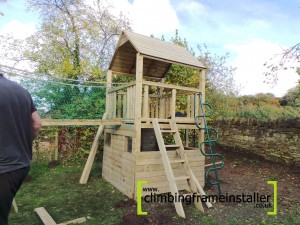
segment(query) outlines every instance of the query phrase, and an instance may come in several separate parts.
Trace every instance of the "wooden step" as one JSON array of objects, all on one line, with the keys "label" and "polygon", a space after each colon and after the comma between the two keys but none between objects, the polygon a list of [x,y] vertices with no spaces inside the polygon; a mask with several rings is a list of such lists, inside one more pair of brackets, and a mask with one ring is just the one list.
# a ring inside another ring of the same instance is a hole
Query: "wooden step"
[{"label": "wooden step", "polygon": [[161,133],[176,133],[176,131],[174,130],[161,130]]},{"label": "wooden step", "polygon": [[173,160],[170,160],[170,163],[183,163],[186,161],[183,159],[177,159]]},{"label": "wooden step", "polygon": [[187,180],[192,178],[189,176],[179,176],[174,178],[175,180],[176,181]]},{"label": "wooden step", "polygon": [[181,146],[177,145],[165,145],[166,148],[179,148]]}]

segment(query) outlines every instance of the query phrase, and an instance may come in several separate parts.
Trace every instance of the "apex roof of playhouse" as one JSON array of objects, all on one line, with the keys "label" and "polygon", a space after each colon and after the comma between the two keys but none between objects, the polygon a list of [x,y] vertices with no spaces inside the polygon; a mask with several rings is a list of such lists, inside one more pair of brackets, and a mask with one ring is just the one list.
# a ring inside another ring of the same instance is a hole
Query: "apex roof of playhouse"
[{"label": "apex roof of playhouse", "polygon": [[136,53],[140,53],[144,58],[144,67],[143,72],[145,76],[156,78],[160,78],[164,77],[170,68],[172,64],[179,64],[197,68],[206,68],[201,62],[184,48],[175,44],[163,41],[155,38],[149,37],[128,31],[123,31],[121,35],[113,57],[109,67],[110,70],[121,73],[135,75]]}]

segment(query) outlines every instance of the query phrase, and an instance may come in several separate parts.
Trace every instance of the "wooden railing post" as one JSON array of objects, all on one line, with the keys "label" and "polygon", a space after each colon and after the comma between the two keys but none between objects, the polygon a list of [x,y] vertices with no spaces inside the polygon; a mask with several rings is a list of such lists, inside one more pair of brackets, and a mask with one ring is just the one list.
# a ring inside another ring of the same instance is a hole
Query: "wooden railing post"
[{"label": "wooden railing post", "polygon": [[116,117],[121,118],[122,116],[122,94],[118,93],[120,94],[117,94],[117,98],[118,106],[117,112],[118,116]]},{"label": "wooden railing post", "polygon": [[175,119],[176,103],[176,89],[172,89],[172,95],[170,104],[170,108],[171,118],[174,119]]},{"label": "wooden railing post", "polygon": [[[202,101],[204,104],[205,100],[205,77],[206,71],[205,69],[201,69],[200,71],[199,86],[200,91],[202,95]],[[200,143],[204,141],[204,130],[202,130],[199,132],[198,143],[198,148],[200,148]],[[201,123],[203,127],[203,118],[201,122]],[[200,113],[202,113],[201,109],[200,108]],[[203,146],[203,149],[205,149],[205,146]],[[200,107],[200,104],[199,105]]]},{"label": "wooden railing post", "polygon": [[143,110],[143,117],[146,119],[150,118],[149,117],[149,87],[150,86],[146,85],[144,87],[144,95]]},{"label": "wooden railing post", "polygon": [[[162,87],[160,87],[160,94],[159,109],[159,118],[165,118],[165,113],[166,115],[165,109],[166,101],[164,97],[163,98],[163,94],[164,88]],[[162,78],[161,81],[163,83],[165,83],[165,78]]]},{"label": "wooden railing post", "polygon": [[110,117],[110,112],[111,106],[110,99],[111,101],[110,97],[110,94],[107,92],[109,91],[111,87],[112,77],[112,72],[113,71],[109,70],[107,72],[107,77],[106,92],[106,107],[105,111],[107,114],[109,119]]},{"label": "wooden railing post", "polygon": [[132,149],[136,152],[140,152],[141,146],[141,118],[142,114],[141,110],[142,100],[142,88],[143,82],[142,84],[143,76],[143,56],[141,56],[138,52],[136,55],[136,80],[135,91],[134,96],[135,94],[135,102],[134,120],[136,135],[134,139],[134,149]]}]

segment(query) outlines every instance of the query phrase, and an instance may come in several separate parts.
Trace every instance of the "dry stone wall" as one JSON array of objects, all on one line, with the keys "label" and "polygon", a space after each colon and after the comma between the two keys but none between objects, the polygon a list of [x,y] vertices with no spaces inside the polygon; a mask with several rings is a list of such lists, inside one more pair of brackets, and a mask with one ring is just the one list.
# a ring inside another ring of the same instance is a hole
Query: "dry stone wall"
[{"label": "dry stone wall", "polygon": [[291,165],[300,166],[300,119],[288,120],[280,120],[264,122],[251,119],[235,119],[216,120],[212,122],[212,126],[217,129],[219,136],[219,144],[228,149],[237,150],[258,155],[266,159],[277,162],[282,162]]}]

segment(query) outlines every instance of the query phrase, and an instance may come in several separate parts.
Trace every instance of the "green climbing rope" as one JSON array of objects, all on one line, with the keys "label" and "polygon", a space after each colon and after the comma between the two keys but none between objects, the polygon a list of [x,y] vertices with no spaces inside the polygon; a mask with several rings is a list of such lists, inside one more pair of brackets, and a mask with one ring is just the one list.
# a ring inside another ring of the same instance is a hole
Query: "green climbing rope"
[{"label": "green climbing rope", "polygon": [[[206,157],[210,157],[212,162],[212,167],[206,170],[205,174],[205,178],[208,183],[209,184],[213,186],[217,186],[218,188],[219,195],[221,195],[221,189],[219,180],[218,175],[218,170],[222,169],[224,166],[224,161],[223,156],[218,153],[214,153],[212,145],[217,142],[218,138],[218,133],[216,129],[211,127],[208,127],[207,122],[207,117],[211,117],[213,113],[213,109],[211,105],[207,103],[203,103],[202,98],[202,94],[200,93],[199,97],[200,99],[200,103],[202,115],[198,115],[194,114],[195,116],[195,123],[199,130],[204,130],[205,136],[204,141],[200,143],[200,150],[202,154]],[[215,177],[215,181],[211,181],[209,177],[210,172],[214,172]],[[217,167],[215,159],[216,157],[220,159],[222,163],[218,166]],[[209,147],[209,153],[206,153],[204,146],[206,143]],[[199,118],[203,118],[203,126],[200,125],[198,120]],[[205,114],[205,107],[209,107],[209,114]],[[211,137],[214,132],[215,138],[211,140]],[[194,98],[194,102],[196,102],[196,99],[197,95],[195,95]]]}]

